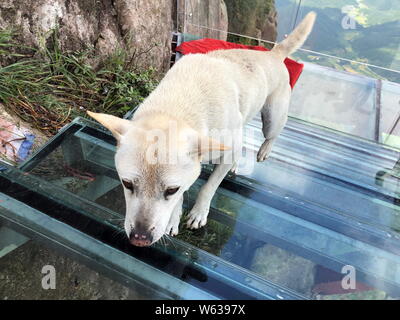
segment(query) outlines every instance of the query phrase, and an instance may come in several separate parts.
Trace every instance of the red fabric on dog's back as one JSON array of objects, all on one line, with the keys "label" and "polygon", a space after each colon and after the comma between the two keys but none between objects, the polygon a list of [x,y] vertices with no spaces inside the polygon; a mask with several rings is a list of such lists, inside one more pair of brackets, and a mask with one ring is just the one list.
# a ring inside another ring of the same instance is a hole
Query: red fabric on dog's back
[{"label": "red fabric on dog's back", "polygon": [[[195,40],[183,43],[175,49],[177,51],[184,55],[192,53],[202,53],[204,54],[216,50],[239,49],[246,49],[262,51],[270,51],[262,46],[252,46],[233,43],[220,40],[205,38],[206,39]],[[284,62],[288,70],[290,78],[290,85],[292,90],[299,77],[302,72],[304,65],[293,60],[288,58],[285,58]]]}]

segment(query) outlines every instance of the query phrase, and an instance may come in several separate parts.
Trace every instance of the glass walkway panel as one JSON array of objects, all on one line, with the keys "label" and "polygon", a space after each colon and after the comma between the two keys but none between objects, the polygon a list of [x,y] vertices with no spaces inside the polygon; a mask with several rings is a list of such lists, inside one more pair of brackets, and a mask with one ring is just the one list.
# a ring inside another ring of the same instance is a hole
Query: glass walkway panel
[{"label": "glass walkway panel", "polygon": [[[302,299],[317,298],[327,292],[338,294],[358,294],[361,298],[373,293],[390,298],[398,298],[400,294],[400,261],[399,152],[385,146],[297,120],[290,119],[274,148],[270,159],[263,163],[252,162],[263,139],[258,118],[246,126],[244,161],[237,175],[227,176],[214,197],[207,227],[194,231],[187,230],[182,222],[178,237],[168,237],[148,248],[140,248],[130,245],[123,230],[125,207],[122,188],[114,166],[115,141],[111,135],[97,124],[78,117],[38,152],[18,168],[3,165],[0,174],[0,217],[2,224],[27,236],[51,245],[136,290],[148,293],[150,298],[189,299]],[[198,190],[210,173],[210,165],[204,165],[201,176],[185,196],[184,207],[189,210],[194,202]],[[351,268],[356,274],[356,288],[345,290],[341,282]]]}]

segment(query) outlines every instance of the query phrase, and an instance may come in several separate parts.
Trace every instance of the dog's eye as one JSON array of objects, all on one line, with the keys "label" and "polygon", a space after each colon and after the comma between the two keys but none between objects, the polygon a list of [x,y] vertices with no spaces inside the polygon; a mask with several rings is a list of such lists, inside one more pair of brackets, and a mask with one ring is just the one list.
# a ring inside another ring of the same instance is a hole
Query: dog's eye
[{"label": "dog's eye", "polygon": [[168,188],[164,193],[164,197],[167,198],[167,197],[172,195],[176,193],[179,189],[179,187],[174,187],[172,188]]},{"label": "dog's eye", "polygon": [[133,192],[134,189],[133,186],[132,182],[127,180],[122,180],[122,182],[125,188],[126,188],[132,192]]}]

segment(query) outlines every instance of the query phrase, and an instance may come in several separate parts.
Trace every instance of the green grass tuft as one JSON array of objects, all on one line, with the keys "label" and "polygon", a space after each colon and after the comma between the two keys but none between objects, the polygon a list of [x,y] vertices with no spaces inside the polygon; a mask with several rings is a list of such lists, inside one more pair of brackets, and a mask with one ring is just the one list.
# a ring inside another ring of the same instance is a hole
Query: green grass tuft
[{"label": "green grass tuft", "polygon": [[[83,51],[63,52],[59,46],[56,29],[43,50],[23,47],[14,40],[16,34],[12,30],[0,30],[0,61],[8,61],[12,59],[16,62],[0,67],[0,102],[22,118],[49,135],[56,133],[59,128],[76,116],[86,116],[85,110],[110,113],[121,117],[134,106],[142,102],[155,87],[157,83],[154,69],[143,69],[138,66],[138,58],[140,54],[132,50],[117,49],[113,54],[103,60],[101,64],[95,68],[90,64],[95,59],[93,50],[89,49]],[[30,54],[17,53],[26,51]]]}]

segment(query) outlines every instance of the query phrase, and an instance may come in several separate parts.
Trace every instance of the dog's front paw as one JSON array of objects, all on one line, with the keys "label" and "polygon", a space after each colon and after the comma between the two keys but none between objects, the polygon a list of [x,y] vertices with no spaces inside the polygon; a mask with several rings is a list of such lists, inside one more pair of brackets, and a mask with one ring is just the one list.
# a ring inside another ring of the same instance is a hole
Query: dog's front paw
[{"label": "dog's front paw", "polygon": [[237,162],[235,162],[230,170],[230,173],[234,175],[236,175],[238,167],[238,166]]},{"label": "dog's front paw", "polygon": [[208,209],[206,210],[199,209],[195,207],[193,207],[188,216],[187,227],[190,229],[197,229],[204,226],[206,224],[207,220],[208,213]]},{"label": "dog's front paw", "polygon": [[171,236],[175,236],[177,235],[179,231],[179,227],[180,219],[171,219],[168,224],[165,233]]},{"label": "dog's front paw", "polygon": [[266,160],[269,156],[271,152],[273,144],[273,140],[265,140],[261,147],[260,148],[257,155],[257,160],[258,162],[262,162]]}]

